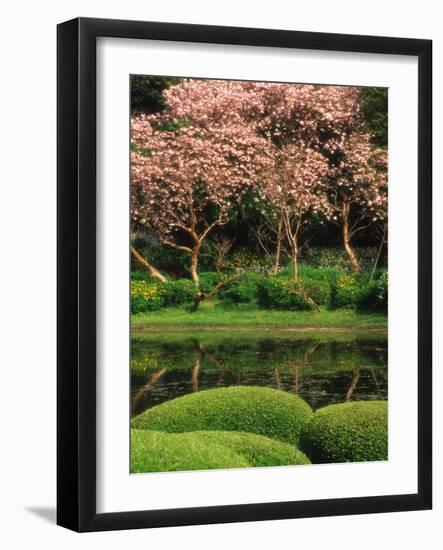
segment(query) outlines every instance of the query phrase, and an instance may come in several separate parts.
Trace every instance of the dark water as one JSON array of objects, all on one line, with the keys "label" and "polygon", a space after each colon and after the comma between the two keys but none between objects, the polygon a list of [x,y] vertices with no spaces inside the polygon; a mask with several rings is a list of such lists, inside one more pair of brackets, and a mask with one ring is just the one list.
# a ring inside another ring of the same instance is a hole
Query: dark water
[{"label": "dark water", "polygon": [[266,386],[297,394],[307,401],[314,410],[329,404],[352,400],[387,399],[388,384],[387,373],[387,338],[379,334],[326,334],[322,332],[297,333],[270,331],[250,331],[224,332],[183,332],[137,333],[132,337],[131,354],[131,412],[133,416],[157,404],[193,392],[211,388],[235,385]]}]

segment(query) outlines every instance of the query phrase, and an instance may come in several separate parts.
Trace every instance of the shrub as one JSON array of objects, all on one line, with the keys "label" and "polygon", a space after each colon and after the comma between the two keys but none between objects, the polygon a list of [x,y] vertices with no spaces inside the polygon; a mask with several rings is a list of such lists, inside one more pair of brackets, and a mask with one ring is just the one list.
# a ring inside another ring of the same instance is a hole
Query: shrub
[{"label": "shrub", "polygon": [[147,311],[155,311],[166,306],[176,306],[184,304],[188,304],[193,301],[196,291],[194,283],[188,279],[170,280],[163,283],[159,282],[155,282],[138,277],[131,280],[131,313],[137,313]]},{"label": "shrub", "polygon": [[329,268],[321,268],[308,265],[304,264],[300,264],[299,269],[299,273],[301,281],[324,281],[330,284],[334,283],[337,278],[341,272],[335,269]]},{"label": "shrub", "polygon": [[331,286],[329,282],[325,280],[315,279],[308,280],[304,279],[300,281],[300,283],[304,293],[312,299],[316,304],[321,305],[325,305],[330,303],[331,291]]},{"label": "shrub", "polygon": [[163,306],[174,306],[188,304],[193,301],[196,293],[196,287],[192,280],[185,279],[180,279],[176,280],[169,280],[162,284]]},{"label": "shrub", "polygon": [[131,473],[143,472],[176,471],[222,468],[274,466],[284,465],[305,464],[310,463],[306,456],[297,449],[291,445],[262,436],[249,433],[218,431],[203,431],[178,434],[144,430],[131,430]]},{"label": "shrub", "polygon": [[331,288],[331,299],[330,297],[331,306],[336,308],[347,307],[354,307],[357,305],[360,295],[361,285],[360,279],[358,274],[346,274],[342,273],[337,277]]},{"label": "shrub", "polygon": [[222,274],[217,272],[204,272],[200,274],[200,287],[201,291],[207,293],[213,288],[220,282],[222,278]]},{"label": "shrub", "polygon": [[300,288],[299,284],[292,281],[274,277],[270,277],[261,281],[258,285],[257,297],[259,306],[264,308],[271,309],[296,310],[307,310],[312,309],[312,304],[309,303],[300,292]]},{"label": "shrub", "polygon": [[300,447],[313,463],[329,463],[374,461],[387,460],[388,452],[387,401],[363,401],[330,405],[318,410],[307,424],[303,427],[300,438]]},{"label": "shrub", "polygon": [[132,420],[132,427],[138,429],[156,430],[170,432],[185,432],[203,430],[215,430],[249,432],[263,435],[297,445],[300,430],[313,414],[309,405],[297,396],[270,388],[239,386],[232,386],[201,391],[171,400],[149,409]]},{"label": "shrub", "polygon": [[235,304],[248,303],[252,303],[256,301],[257,295],[257,286],[255,281],[244,280],[235,282],[234,282],[228,286],[222,291],[221,296],[222,300],[226,301],[226,302]]},{"label": "shrub", "polygon": [[388,303],[388,275],[387,271],[383,271],[382,273],[378,274],[378,278],[369,283],[361,289],[357,302],[358,309],[364,310],[387,311]]},{"label": "shrub", "polygon": [[142,279],[131,281],[131,313],[137,313],[145,311],[152,311],[160,309],[163,304],[163,298],[162,291],[159,284]]},{"label": "shrub", "polygon": [[249,271],[244,273],[238,278],[235,279],[221,289],[218,294],[222,301],[228,304],[252,304],[257,305],[258,287],[261,282],[270,278],[266,275]]}]

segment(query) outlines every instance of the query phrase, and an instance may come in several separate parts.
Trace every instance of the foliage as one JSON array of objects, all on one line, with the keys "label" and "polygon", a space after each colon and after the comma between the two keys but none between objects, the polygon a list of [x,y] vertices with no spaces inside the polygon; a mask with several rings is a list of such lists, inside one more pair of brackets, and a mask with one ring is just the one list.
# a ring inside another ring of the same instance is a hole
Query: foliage
[{"label": "foliage", "polygon": [[369,282],[366,286],[361,289],[357,304],[358,308],[364,310],[382,311],[387,312],[388,304],[388,271],[382,271],[375,280]]},{"label": "foliage", "polygon": [[[334,282],[339,273],[336,269],[325,267],[320,268],[314,265],[308,265],[303,262],[300,266],[300,278],[303,282],[314,281],[319,281],[326,282],[330,284]],[[280,277],[284,275],[286,271],[282,270],[278,275]],[[286,277],[290,274],[286,273]]]},{"label": "foliage", "polygon": [[178,471],[220,468],[253,467],[305,464],[309,463],[307,457],[297,449],[291,445],[256,434],[224,431],[202,431],[176,434],[144,430],[131,430],[131,472]]},{"label": "foliage", "polygon": [[188,279],[180,279],[176,280],[169,280],[162,284],[163,306],[174,306],[188,304],[192,303],[196,293],[196,289],[194,283]]},{"label": "foliage", "polygon": [[231,254],[227,256],[225,263],[226,269],[231,270],[237,273],[239,272],[260,273],[267,273],[272,266],[273,260],[258,254],[244,247],[236,250]]},{"label": "foliage", "polygon": [[352,307],[356,306],[360,297],[361,286],[359,275],[354,273],[341,273],[332,285],[331,294],[331,305],[333,308]]},{"label": "foliage", "polygon": [[[310,266],[325,269],[330,269],[336,271],[342,271],[346,272],[350,271],[350,267],[348,258],[343,248],[333,247],[315,246],[317,247],[310,247],[306,252],[304,256],[304,261]],[[377,254],[377,247],[361,247],[355,246],[354,251],[362,271],[370,271],[373,267]]]},{"label": "foliage", "polygon": [[388,452],[387,401],[359,401],[330,405],[318,410],[307,424],[303,427],[300,439],[300,447],[314,463],[362,462],[366,461],[387,460]]},{"label": "foliage", "polygon": [[142,279],[131,279],[131,313],[138,313],[148,311],[154,311],[160,309],[163,305],[163,297],[161,287],[158,283],[152,282]]},{"label": "foliage", "polygon": [[312,300],[318,305],[327,305],[330,303],[331,291],[331,285],[328,280],[314,279],[307,279],[301,278],[299,284],[304,294]]},{"label": "foliage", "polygon": [[[265,275],[254,272],[245,272],[235,277],[219,289],[212,299],[217,299],[225,306],[244,306],[268,309],[295,311],[310,311],[314,306],[310,300],[317,306],[326,306],[333,309],[342,308],[357,308],[363,311],[387,311],[388,278],[386,269],[376,270],[372,281],[367,273],[356,274],[327,269],[321,269],[301,264],[299,282],[294,282],[290,275],[290,268],[282,269],[277,276]],[[146,271],[132,272],[131,297],[131,308],[133,313],[157,311],[164,307],[186,306],[193,302],[197,291],[193,282],[188,279],[171,279],[163,283],[153,280]],[[215,272],[203,272],[200,277],[200,291],[207,293],[228,276]]]},{"label": "foliage", "polygon": [[[156,240],[152,242],[143,237],[139,237],[133,240],[133,247],[144,257],[149,258],[150,261],[160,272],[168,274],[174,278],[189,278],[189,265],[187,254],[180,251],[174,250],[167,246],[162,246],[160,242]],[[136,261],[131,256],[132,270],[139,270],[140,268]]]},{"label": "foliage", "polygon": [[278,309],[296,311],[304,311],[312,309],[312,305],[306,298],[302,284],[287,279],[275,278],[270,277],[260,282],[258,286],[258,303],[260,307],[267,309]]},{"label": "foliage", "polygon": [[141,112],[154,113],[164,110],[166,106],[165,99],[162,92],[168,87],[180,81],[176,78],[138,75],[131,75],[131,113]]},{"label": "foliage", "polygon": [[268,277],[254,271],[246,271],[234,279],[222,289],[218,293],[219,297],[224,303],[231,304],[250,304],[257,305],[258,291],[258,287],[261,282],[266,280]]},{"label": "foliage", "polygon": [[380,269],[375,272],[372,282],[368,274],[342,273],[338,275],[332,284],[331,295],[331,307],[336,308],[348,307],[355,308],[362,310],[387,311],[388,299],[388,273],[385,269]]},{"label": "foliage", "polygon": [[362,98],[362,112],[367,126],[372,135],[372,142],[379,147],[387,147],[388,137],[388,88],[382,88],[366,87],[368,88],[362,88],[361,94]]},{"label": "foliage", "polygon": [[161,283],[148,278],[143,278],[139,275],[131,280],[131,312],[136,313],[152,311],[156,311],[167,306],[176,306],[189,304],[193,301],[196,291],[195,285],[189,279],[169,280],[164,283]]},{"label": "foliage", "polygon": [[256,302],[257,292],[257,287],[254,280],[250,282],[246,281],[240,281],[232,284],[223,292],[222,296],[222,300],[229,303],[238,304],[243,304],[247,303],[250,304]]},{"label": "foliage", "polygon": [[299,396],[268,388],[241,386],[226,387],[201,391],[171,400],[149,409],[132,420],[132,427],[138,429],[150,429],[169,432],[184,432],[205,430],[240,431],[252,432],[297,445],[300,430],[313,414],[309,406]]},{"label": "foliage", "polygon": [[210,291],[221,281],[223,277],[220,273],[216,272],[204,272],[200,274],[200,287],[201,291],[206,293]]}]

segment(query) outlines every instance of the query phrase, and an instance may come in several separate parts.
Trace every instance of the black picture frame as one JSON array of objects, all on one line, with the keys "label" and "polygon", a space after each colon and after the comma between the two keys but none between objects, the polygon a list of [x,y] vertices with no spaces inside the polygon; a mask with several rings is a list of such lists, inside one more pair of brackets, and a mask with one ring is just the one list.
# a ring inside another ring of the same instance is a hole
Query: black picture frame
[{"label": "black picture frame", "polygon": [[[428,40],[334,34],[151,22],[80,18],[58,24],[57,98],[58,261],[57,414],[57,524],[78,532],[295,518],[431,509],[432,504],[432,291],[431,188],[432,164],[432,42]],[[98,37],[130,38],[218,44],[258,46],[349,52],[408,55],[418,57],[418,355],[418,490],[416,494],[236,505],[97,514],[96,508],[96,253],[96,41]]]}]

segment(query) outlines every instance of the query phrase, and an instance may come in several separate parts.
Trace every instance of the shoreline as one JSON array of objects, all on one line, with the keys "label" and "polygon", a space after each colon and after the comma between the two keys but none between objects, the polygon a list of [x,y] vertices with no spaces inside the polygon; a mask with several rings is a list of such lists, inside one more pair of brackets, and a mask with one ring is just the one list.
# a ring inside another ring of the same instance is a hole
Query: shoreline
[{"label": "shoreline", "polygon": [[131,332],[151,332],[153,333],[166,331],[173,332],[187,332],[194,331],[214,332],[227,331],[250,332],[255,330],[260,331],[272,331],[276,330],[284,332],[311,332],[318,331],[325,332],[352,333],[357,332],[384,333],[388,333],[388,326],[381,326],[377,327],[371,326],[342,327],[326,326],[298,326],[276,325],[244,325],[197,325],[193,326],[187,325],[176,325],[172,324],[168,325],[139,325],[131,324]]}]

